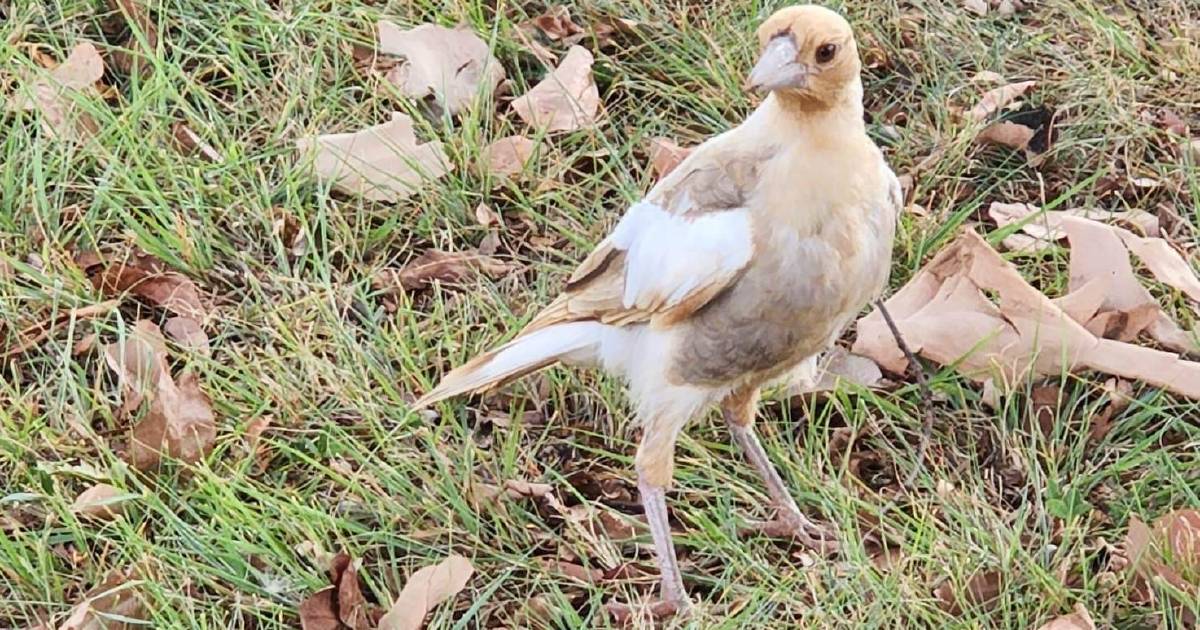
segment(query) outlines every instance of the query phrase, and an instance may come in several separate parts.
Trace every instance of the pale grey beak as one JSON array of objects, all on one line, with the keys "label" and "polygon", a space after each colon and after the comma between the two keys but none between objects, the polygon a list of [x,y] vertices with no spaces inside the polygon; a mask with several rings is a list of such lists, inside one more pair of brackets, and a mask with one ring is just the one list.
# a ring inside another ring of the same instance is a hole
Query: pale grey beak
[{"label": "pale grey beak", "polygon": [[750,90],[769,91],[788,88],[804,88],[807,84],[809,72],[808,68],[796,60],[797,48],[793,39],[789,34],[776,37],[769,41],[757,63],[748,75],[745,87]]}]

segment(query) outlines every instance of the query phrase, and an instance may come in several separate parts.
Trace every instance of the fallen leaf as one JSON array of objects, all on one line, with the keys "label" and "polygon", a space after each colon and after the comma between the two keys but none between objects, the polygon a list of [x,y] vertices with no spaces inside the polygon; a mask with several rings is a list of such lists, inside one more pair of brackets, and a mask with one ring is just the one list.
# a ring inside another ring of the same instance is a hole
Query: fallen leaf
[{"label": "fallen leaf", "polygon": [[989,8],[988,0],[962,0],[963,8],[972,13],[979,16],[986,16]]},{"label": "fallen leaf", "polygon": [[197,134],[185,123],[176,121],[172,126],[172,135],[177,147],[182,154],[187,155],[198,153],[211,162],[216,163],[223,161],[221,154]]},{"label": "fallen leaf", "polygon": [[560,5],[549,8],[542,14],[530,20],[528,24],[536,28],[548,39],[552,41],[579,39],[583,33],[583,29],[572,21],[568,8]]},{"label": "fallen leaf", "polygon": [[526,124],[546,132],[571,131],[595,125],[600,102],[599,93],[592,75],[593,54],[581,46],[572,46],[558,67],[528,92],[512,101],[512,108]]},{"label": "fallen leaf", "polygon": [[393,202],[410,197],[423,182],[434,180],[453,170],[444,153],[440,142],[434,141],[418,145],[411,118],[401,113],[393,112],[391,121],[356,132],[323,135],[301,139],[296,145],[302,155],[314,153],[313,171],[318,180],[332,182],[334,188],[347,194],[361,196],[369,200]]},{"label": "fallen leaf", "polygon": [[522,480],[511,479],[505,481],[501,486],[480,482],[472,483],[472,495],[476,500],[485,501],[495,500],[503,497],[508,499],[541,498],[552,492],[553,486],[549,484],[535,483]]},{"label": "fallen leaf", "polygon": [[381,619],[378,626],[379,630],[416,630],[421,628],[424,618],[434,607],[455,595],[464,588],[475,571],[467,558],[457,555],[452,555],[439,564],[425,567],[412,574],[407,583],[387,614]]},{"label": "fallen leaf", "polygon": [[145,610],[134,587],[135,576],[132,571],[113,571],[107,575],[104,581],[84,595],[81,601],[72,608],[69,616],[58,628],[58,630],[136,630],[147,627],[144,623],[135,623],[144,620]]},{"label": "fallen leaf", "polygon": [[1174,111],[1168,108],[1159,108],[1155,114],[1154,121],[1156,126],[1172,134],[1182,137],[1187,137],[1189,133],[1187,122]]},{"label": "fallen leaf", "polygon": [[970,82],[975,83],[999,83],[1005,80],[1002,74],[988,70],[983,70],[978,72],[969,79]]},{"label": "fallen leaf", "polygon": [[1024,94],[1035,85],[1037,81],[1024,81],[1004,85],[985,92],[978,103],[966,113],[968,118],[976,122],[982,122]]},{"label": "fallen leaf", "polygon": [[198,288],[187,276],[169,269],[166,264],[150,255],[134,250],[121,257],[110,257],[92,252],[84,252],[76,257],[76,264],[85,272],[96,289],[108,295],[119,296],[125,293],[131,293],[177,315],[203,322],[207,313]]},{"label": "fallen leaf", "polygon": [[124,16],[131,30],[129,38],[122,44],[122,48],[111,51],[109,55],[114,67],[126,74],[138,74],[143,77],[149,76],[153,66],[141,59],[151,54],[157,48],[159,35],[157,26],[141,0],[108,0],[109,6]]},{"label": "fallen leaf", "polygon": [[989,607],[995,603],[1001,593],[1003,576],[999,571],[987,571],[974,574],[968,578],[962,590],[957,590],[952,582],[946,581],[935,590],[935,594],[944,610],[954,615],[961,614],[965,607]]},{"label": "fallen leaf", "polygon": [[1074,612],[1070,614],[1061,616],[1041,626],[1038,630],[1095,630],[1096,626],[1092,618],[1084,605],[1080,603],[1075,605]]},{"label": "fallen leaf", "polygon": [[501,224],[502,220],[501,216],[487,204],[482,202],[476,206],[474,213],[476,220],[481,226],[488,227]]},{"label": "fallen leaf", "polygon": [[637,34],[641,23],[636,20],[613,16],[601,16],[590,22],[591,30],[600,48],[608,48],[614,46],[618,43],[618,35],[628,36]]},{"label": "fallen leaf", "polygon": [[539,561],[547,572],[587,584],[597,584],[605,579],[605,571],[597,567],[590,568],[574,563],[546,557],[539,557]]},{"label": "fallen leaf", "polygon": [[330,558],[328,568],[331,586],[319,591],[302,602],[300,606],[301,625],[304,630],[366,630],[372,627],[372,614],[361,592],[357,573],[362,561],[351,558],[347,553],[339,553]]},{"label": "fallen leaf", "polygon": [[840,346],[834,346],[824,355],[813,373],[807,375],[802,371],[794,374],[787,392],[789,396],[836,390],[839,381],[843,381],[867,388],[878,387],[883,381],[883,376],[878,365],[869,358],[848,352]]},{"label": "fallen leaf", "polygon": [[500,178],[510,177],[520,173],[537,148],[537,142],[523,136],[516,135],[502,138],[488,145],[480,152],[479,169],[481,173]]},{"label": "fallen leaf", "polygon": [[[1061,224],[1071,245],[1068,292],[1060,301],[1090,293],[1098,296],[1094,309],[1066,309],[1073,319],[1096,330],[1109,328],[1110,312],[1124,313],[1127,321],[1118,323],[1129,329],[1154,313],[1144,330],[1163,346],[1179,352],[1191,352],[1200,349],[1199,345],[1168,316],[1151,294],[1140,282],[1132,267],[1129,256],[1132,242],[1140,258],[1159,279],[1178,288],[1196,289],[1185,280],[1191,267],[1160,239],[1138,237],[1127,230],[1077,217],[1064,217]],[[1166,247],[1166,251],[1148,242],[1159,241]],[[1155,262],[1152,266],[1142,255],[1150,256]],[[1102,318],[1094,325],[1088,324],[1095,318]]]},{"label": "fallen leaf", "polygon": [[465,28],[452,29],[427,23],[405,31],[389,21],[380,21],[378,25],[378,53],[402,57],[404,61],[387,73],[387,79],[398,87],[404,96],[433,102],[450,115],[456,115],[468,107],[482,88],[493,89],[505,78],[504,69],[491,52],[486,42]]},{"label": "fallen leaf", "polygon": [[108,484],[99,483],[92,486],[78,495],[71,507],[72,513],[101,520],[111,520],[124,513],[125,506],[123,497],[129,494]]},{"label": "fallen leaf", "polygon": [[451,283],[460,283],[476,271],[493,278],[502,276],[512,271],[513,266],[496,258],[480,254],[470,250],[450,253],[431,249],[426,251],[399,270],[393,269],[384,269],[374,278],[373,285],[380,290],[387,290],[398,286],[405,291],[416,291],[429,286],[434,282]]},{"label": "fallen leaf", "polygon": [[[1124,544],[1124,553],[1129,562],[1129,566],[1141,580],[1151,583],[1161,581],[1192,597],[1200,596],[1200,582],[1195,581],[1200,575],[1200,509],[1181,509],[1165,514],[1156,521],[1153,528],[1149,527],[1135,515],[1130,517],[1129,527]],[[1173,595],[1169,589],[1163,589],[1169,595]]]},{"label": "fallen leaf", "polygon": [[675,168],[693,151],[693,147],[683,148],[669,138],[656,137],[649,140],[649,156],[651,168],[658,180],[663,179]]},{"label": "fallen leaf", "polygon": [[197,321],[189,317],[171,317],[164,324],[164,331],[183,348],[193,350],[204,356],[209,356],[211,352],[209,338]]},{"label": "fallen leaf", "polygon": [[96,49],[90,42],[82,42],[74,47],[68,57],[50,73],[23,86],[6,105],[7,111],[39,111],[41,115],[41,127],[51,136],[71,140],[87,139],[96,135],[99,128],[94,118],[79,105],[83,95],[96,92],[93,85],[100,80],[104,72],[104,63]]},{"label": "fallen leaf", "polygon": [[144,396],[151,399],[149,411],[133,429],[129,452],[130,461],[136,468],[144,470],[157,466],[163,453],[187,463],[196,463],[212,449],[215,439],[215,418],[208,397],[200,390],[198,378],[194,373],[184,373],[177,385],[170,375],[167,363],[165,342],[158,327],[147,320],[139,320],[130,335],[120,342],[106,345],[105,359],[121,381],[125,400],[121,410],[128,412],[139,407]]},{"label": "fallen leaf", "polygon": [[1001,121],[989,125],[979,132],[975,141],[982,144],[990,144],[1003,146],[1018,150],[1025,150],[1037,131],[1024,125],[1006,121]]},{"label": "fallen leaf", "polygon": [[[995,377],[1002,383],[1017,383],[1032,375],[1055,376],[1065,371],[1092,369],[1131,380],[1140,380],[1190,398],[1200,398],[1200,363],[1185,361],[1175,354],[1095,337],[1051,300],[1026,283],[1019,273],[975,232],[967,229],[885,303],[910,349],[941,365],[954,365],[965,375],[980,382]],[[908,364],[877,309],[858,321],[858,335],[852,351],[869,357],[889,372],[904,374]],[[1066,221],[1087,221],[1070,217]]]},{"label": "fallen leaf", "polygon": [[1100,221],[1120,222],[1136,226],[1144,233],[1154,236],[1159,234],[1159,222],[1156,216],[1139,209],[1115,212],[1096,208],[1075,208],[1064,210],[1042,210],[1033,204],[992,202],[987,213],[1001,228],[1020,223],[1021,232],[1007,236],[1002,242],[1009,251],[1020,253],[1035,254],[1051,248],[1058,241],[1066,239],[1066,232],[1063,226],[1063,218],[1074,216]]}]

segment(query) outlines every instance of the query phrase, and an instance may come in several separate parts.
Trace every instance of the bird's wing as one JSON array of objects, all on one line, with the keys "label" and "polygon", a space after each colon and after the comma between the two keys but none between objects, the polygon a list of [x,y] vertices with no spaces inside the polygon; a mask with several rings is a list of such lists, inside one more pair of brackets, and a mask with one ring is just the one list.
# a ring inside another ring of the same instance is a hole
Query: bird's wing
[{"label": "bird's wing", "polygon": [[701,147],[639,202],[633,205],[607,238],[589,255],[572,275],[562,294],[527,326],[525,333],[553,324],[570,321],[593,320],[616,325],[649,322],[664,326],[687,318],[736,281],[753,256],[754,246],[748,203],[766,155],[710,150]]}]

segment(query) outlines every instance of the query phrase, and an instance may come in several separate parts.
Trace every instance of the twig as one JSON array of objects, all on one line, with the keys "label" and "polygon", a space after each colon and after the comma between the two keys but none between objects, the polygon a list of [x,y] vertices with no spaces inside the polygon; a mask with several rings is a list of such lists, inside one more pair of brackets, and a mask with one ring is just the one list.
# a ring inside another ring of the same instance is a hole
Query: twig
[{"label": "twig", "polygon": [[904,481],[903,487],[907,488],[912,486],[923,467],[925,457],[931,438],[933,420],[932,403],[932,396],[925,370],[907,345],[882,299],[877,299],[875,303],[895,339],[897,344],[909,363],[909,369],[914,372],[917,380],[921,399],[921,407],[923,411],[923,420],[922,427],[915,465]]}]

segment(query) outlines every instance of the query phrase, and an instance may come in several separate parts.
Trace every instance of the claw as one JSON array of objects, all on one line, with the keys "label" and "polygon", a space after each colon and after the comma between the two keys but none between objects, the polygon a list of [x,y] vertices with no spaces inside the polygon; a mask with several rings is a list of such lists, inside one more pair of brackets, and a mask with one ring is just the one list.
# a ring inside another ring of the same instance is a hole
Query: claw
[{"label": "claw", "polygon": [[840,548],[840,544],[837,538],[835,530],[831,527],[819,525],[800,515],[788,516],[781,515],[771,520],[752,522],[739,532],[743,536],[747,535],[760,534],[775,538],[789,538],[797,540],[807,547],[824,556],[836,554]]}]

